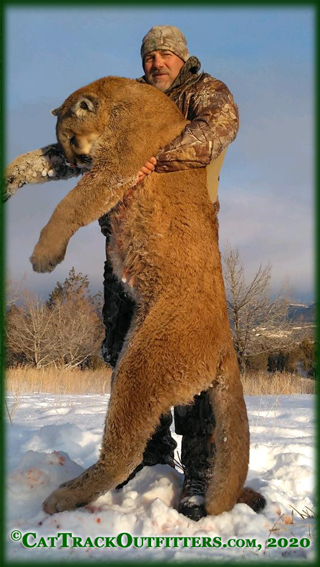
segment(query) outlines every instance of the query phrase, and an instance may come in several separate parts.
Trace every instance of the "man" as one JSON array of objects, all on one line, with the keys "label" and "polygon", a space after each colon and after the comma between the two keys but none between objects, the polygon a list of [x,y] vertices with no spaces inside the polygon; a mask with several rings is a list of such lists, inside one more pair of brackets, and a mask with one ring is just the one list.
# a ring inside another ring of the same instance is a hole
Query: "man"
[{"label": "man", "polygon": [[[156,156],[152,156],[139,173],[139,182],[153,171],[168,173],[183,169],[207,166],[208,189],[212,202],[216,201],[219,173],[227,146],[235,139],[239,127],[238,109],[228,88],[220,81],[205,73],[199,73],[201,64],[197,58],[189,56],[186,39],[178,28],[171,26],[155,26],[143,38],[141,50],[142,61],[145,74],[139,81],[149,83],[167,94],[177,105],[184,115],[190,122],[181,134]],[[174,411],[176,433],[183,435],[181,460],[185,475],[184,484],[178,511],[196,521],[205,516],[204,499],[209,461],[214,454],[213,436],[215,423],[208,393],[203,392],[196,396],[193,405],[177,407]],[[105,264],[104,297],[104,321],[106,328],[106,335],[102,349],[104,360],[115,367],[134,309],[134,302],[124,291],[123,285],[114,277],[108,258]],[[174,465],[173,455],[176,444],[170,434],[171,414],[161,416],[160,424],[145,450],[142,462],[130,476],[126,483],[144,466],[151,466],[158,463]],[[107,215],[99,221],[108,243],[109,229]]]}]

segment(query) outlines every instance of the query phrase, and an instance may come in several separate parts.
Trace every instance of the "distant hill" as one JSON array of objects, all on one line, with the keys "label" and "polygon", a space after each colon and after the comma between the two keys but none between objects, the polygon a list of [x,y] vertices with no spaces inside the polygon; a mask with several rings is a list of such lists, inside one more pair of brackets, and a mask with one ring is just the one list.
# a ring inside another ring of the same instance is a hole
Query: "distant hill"
[{"label": "distant hill", "polygon": [[315,322],[315,318],[316,304],[314,303],[310,305],[300,304],[291,304],[289,308],[289,318],[295,321],[303,322],[308,323]]}]

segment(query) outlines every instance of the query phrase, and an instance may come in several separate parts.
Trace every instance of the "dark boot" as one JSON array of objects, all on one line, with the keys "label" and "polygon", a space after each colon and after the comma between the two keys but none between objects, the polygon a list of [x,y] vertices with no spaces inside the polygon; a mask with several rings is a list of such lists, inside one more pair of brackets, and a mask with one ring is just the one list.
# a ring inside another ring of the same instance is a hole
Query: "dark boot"
[{"label": "dark boot", "polygon": [[[196,522],[206,515],[205,504],[205,495],[209,479],[210,471],[215,452],[214,437],[215,420],[213,414],[208,392],[204,392],[195,396],[193,405],[175,407],[175,427],[176,433],[183,435],[181,461],[184,468],[185,478],[178,511]],[[261,494],[248,487],[244,487],[236,503],[245,503],[258,513],[266,506],[266,500]]]},{"label": "dark boot", "polygon": [[179,512],[193,520],[197,521],[206,516],[205,503],[205,495],[207,487],[211,459],[214,455],[215,447],[212,441],[214,432],[215,422],[210,401],[208,392],[203,392],[199,395],[196,395],[192,405],[176,407],[174,412],[175,418],[175,431],[183,436],[181,448],[181,461],[184,468],[184,472],[185,478],[178,508]]},{"label": "dark boot", "polygon": [[[115,276],[106,253],[106,260],[104,270],[104,296],[103,319],[106,331],[104,340],[102,346],[102,354],[104,361],[114,369],[116,365],[126,335],[129,329],[135,309],[135,301],[126,293],[122,284]],[[152,466],[156,464],[168,464],[174,468],[174,450],[177,444],[171,436],[170,428],[172,421],[171,411],[170,413],[160,416],[160,423],[145,449],[142,462],[118,488],[122,487],[130,480],[145,466]],[[108,214],[99,220],[102,232],[106,237],[106,250],[107,250],[110,234],[110,230]]]}]

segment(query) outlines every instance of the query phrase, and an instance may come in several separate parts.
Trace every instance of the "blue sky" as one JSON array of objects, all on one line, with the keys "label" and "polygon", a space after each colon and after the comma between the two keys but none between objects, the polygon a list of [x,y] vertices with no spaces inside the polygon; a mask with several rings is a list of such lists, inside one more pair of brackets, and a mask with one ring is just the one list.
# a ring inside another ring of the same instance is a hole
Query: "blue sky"
[{"label": "blue sky", "polygon": [[[102,76],[116,75],[134,78],[142,75],[140,55],[141,39],[153,25],[166,24],[178,26],[187,37],[189,52],[200,59],[203,70],[224,81],[232,92],[239,107],[241,124],[237,139],[228,149],[220,181],[220,246],[222,250],[227,242],[239,248],[249,278],[260,264],[273,264],[272,281],[274,292],[286,278],[293,287],[293,300],[313,301],[314,243],[313,129],[314,115],[314,67],[315,15],[312,7],[171,7],[79,7],[11,7],[6,9],[7,127],[7,162],[20,154],[55,141],[55,118],[49,113],[74,90]],[[93,290],[101,289],[104,254],[104,240],[97,223],[80,230],[70,243],[65,261],[51,275],[34,274],[28,259],[40,232],[58,202],[75,184],[75,180],[22,188],[7,204],[7,266],[12,278],[17,280],[25,275],[27,287],[45,294],[51,290],[57,280],[63,280],[71,267],[89,275]]]}]

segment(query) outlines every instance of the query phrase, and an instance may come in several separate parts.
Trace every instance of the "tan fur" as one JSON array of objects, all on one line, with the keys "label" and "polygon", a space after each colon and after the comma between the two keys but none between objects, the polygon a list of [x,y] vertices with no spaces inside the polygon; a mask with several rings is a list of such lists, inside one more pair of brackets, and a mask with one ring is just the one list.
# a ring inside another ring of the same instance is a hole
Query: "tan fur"
[{"label": "tan fur", "polygon": [[69,239],[79,227],[89,223],[111,210],[113,234],[109,252],[119,279],[125,271],[133,284],[130,288],[139,305],[117,364],[99,461],[79,477],[63,485],[46,499],[43,509],[50,513],[75,508],[89,502],[126,479],[130,472],[141,462],[144,449],[159,421],[159,416],[174,405],[191,403],[195,394],[210,387],[210,393],[217,424],[215,438],[217,448],[206,498],[207,513],[218,514],[232,508],[240,496],[246,478],[249,458],[249,434],[247,417],[236,357],[229,328],[218,241],[217,206],[213,208],[208,196],[205,168],[162,174],[153,173],[122,200],[127,189],[135,184],[138,172],[147,159],[181,132],[186,123],[177,107],[162,93],[152,87],[129,80],[111,77],[99,80],[72,94],[58,110],[57,136],[70,162],[79,162],[84,147],[93,157],[93,167],[57,207],[42,233],[31,260],[36,271],[51,271],[64,257]]}]

